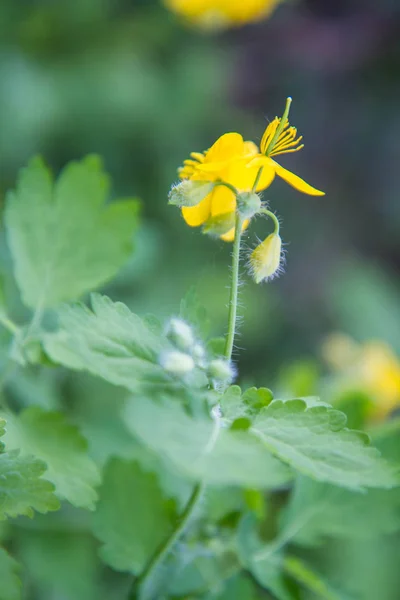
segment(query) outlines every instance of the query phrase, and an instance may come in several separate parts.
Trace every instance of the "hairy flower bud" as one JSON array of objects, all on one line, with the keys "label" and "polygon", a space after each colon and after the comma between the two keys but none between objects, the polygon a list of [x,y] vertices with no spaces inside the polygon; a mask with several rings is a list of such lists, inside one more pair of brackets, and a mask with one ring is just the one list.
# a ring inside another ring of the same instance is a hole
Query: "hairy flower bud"
[{"label": "hairy flower bud", "polygon": [[231,382],[234,378],[235,372],[230,362],[226,360],[221,358],[217,358],[210,362],[208,371],[211,378],[223,382]]},{"label": "hairy flower bud", "polygon": [[201,181],[184,180],[170,189],[168,200],[170,204],[180,207],[192,207],[197,205],[213,190],[214,184],[213,182]]},{"label": "hairy flower bud", "polygon": [[194,369],[195,365],[193,358],[189,355],[185,353],[177,351],[170,351],[162,354],[160,358],[160,365],[168,372],[173,375],[181,376],[185,375],[189,373]]},{"label": "hairy flower bud", "polygon": [[272,233],[261,243],[255,248],[250,257],[250,265],[253,276],[257,284],[264,280],[268,280],[278,275],[280,270],[282,257],[282,241],[278,233]]},{"label": "hairy flower bud", "polygon": [[175,346],[181,350],[185,351],[190,349],[194,345],[195,341],[194,335],[192,329],[186,322],[181,319],[177,318],[172,318],[168,323],[166,333],[167,337]]},{"label": "hairy flower bud", "polygon": [[235,227],[235,212],[228,212],[211,217],[207,220],[203,227],[203,232],[209,235],[219,237],[228,233],[231,229]]},{"label": "hairy flower bud", "polygon": [[237,197],[237,203],[238,209],[243,218],[250,219],[256,214],[260,211],[261,206],[261,202],[260,198],[256,193],[250,192],[241,192]]}]

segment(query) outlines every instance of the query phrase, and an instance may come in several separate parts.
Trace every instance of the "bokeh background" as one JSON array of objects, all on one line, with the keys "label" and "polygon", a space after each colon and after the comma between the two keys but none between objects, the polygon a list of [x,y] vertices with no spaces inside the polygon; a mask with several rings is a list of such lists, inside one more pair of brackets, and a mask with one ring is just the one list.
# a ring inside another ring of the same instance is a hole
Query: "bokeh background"
[{"label": "bokeh background", "polygon": [[[142,224],[132,259],[117,279],[104,290],[114,299],[126,302],[137,313],[152,312],[163,318],[179,312],[179,300],[194,283],[211,319],[213,335],[225,333],[228,292],[230,247],[187,227],[176,209],[167,205],[168,188],[177,180],[176,169],[191,151],[207,149],[220,134],[235,130],[258,142],[268,121],[281,113],[287,96],[293,96],[291,121],[305,137],[305,150],[282,158],[282,164],[327,193],[323,199],[303,196],[279,180],[264,194],[280,217],[287,255],[286,274],[268,285],[257,286],[243,274],[239,366],[243,381],[284,389],[288,376],[292,387],[312,394],[315,372],[324,369],[320,346],[330,332],[342,331],[360,342],[378,337],[400,353],[400,203],[399,199],[400,81],[400,4],[398,0],[287,0],[264,22],[212,33],[191,27],[165,9],[158,0],[70,0],[64,3],[47,0],[0,0],[0,200],[14,183],[19,169],[33,154],[42,154],[56,173],[69,161],[93,152],[101,155],[114,182],[115,197],[136,196],[142,200]],[[376,550],[368,547],[329,548],[336,573],[340,562],[341,578],[351,580],[355,569],[369,574],[360,586],[358,598],[398,598],[399,581],[392,560],[399,541],[390,539],[380,546],[378,564]],[[246,235],[249,248],[269,231],[263,220]],[[88,397],[92,380],[77,383],[77,399],[80,385]]]},{"label": "bokeh background", "polygon": [[[187,289],[199,280],[199,293],[211,315],[215,334],[224,333],[227,297],[229,246],[202,236],[198,230],[187,228],[175,209],[167,206],[167,192],[177,176],[175,171],[191,150],[204,150],[224,131],[240,131],[246,138],[259,141],[267,120],[281,113],[287,95],[294,97],[291,120],[305,137],[305,150],[283,158],[281,163],[326,192],[325,199],[303,196],[277,180],[265,195],[283,221],[282,230],[287,252],[286,275],[268,286],[257,287],[245,276],[242,290],[241,371],[259,383],[276,375],[279,364],[316,353],[325,333],[339,329],[361,338],[382,337],[400,350],[400,293],[398,282],[400,263],[400,205],[398,194],[400,59],[400,6],[397,0],[294,0],[283,3],[267,21],[208,35],[184,24],[155,0],[76,0],[68,2],[2,0],[0,10],[0,194],[13,185],[19,168],[34,154],[41,153],[56,172],[68,161],[94,152],[103,156],[117,196],[139,196],[143,202],[143,225],[134,261],[110,292],[140,312],[146,309],[164,316],[177,311],[180,299]],[[246,237],[250,247],[256,235],[263,236],[267,226],[264,221]]]}]

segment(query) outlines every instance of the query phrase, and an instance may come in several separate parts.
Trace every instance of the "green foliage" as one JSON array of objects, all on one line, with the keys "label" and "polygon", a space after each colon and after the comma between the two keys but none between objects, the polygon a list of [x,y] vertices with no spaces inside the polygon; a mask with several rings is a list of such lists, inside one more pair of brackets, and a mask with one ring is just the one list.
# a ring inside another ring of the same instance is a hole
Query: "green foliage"
[{"label": "green foliage", "polygon": [[390,488],[397,484],[399,480],[395,470],[383,460],[377,450],[368,446],[370,440],[364,433],[345,429],[346,419],[345,414],[325,406],[313,406],[309,408],[304,400],[293,400],[285,402],[275,400],[267,407],[262,409],[253,422],[251,430],[256,437],[261,440],[271,452],[300,472],[321,481],[325,481],[351,489],[360,490],[366,487],[375,487]]},{"label": "green foliage", "polygon": [[93,519],[94,532],[103,544],[100,552],[103,560],[117,570],[127,571],[137,574],[141,572],[157,547],[165,538],[171,530],[174,513],[172,505],[164,497],[154,474],[144,472],[136,462],[114,459],[108,463],[105,471],[103,484],[100,493],[99,504]]},{"label": "green foliage", "polygon": [[22,515],[33,517],[34,510],[44,513],[59,509],[59,503],[54,494],[54,486],[48,481],[42,478],[46,470],[46,464],[32,457],[20,457],[17,452],[0,453],[0,519]]},{"label": "green foliage", "polygon": [[[41,159],[35,159],[21,172],[16,191],[7,195],[5,223],[17,280],[25,305],[36,310],[32,321],[17,327],[9,317],[11,302],[0,294],[0,321],[7,330],[1,354],[4,367],[0,400],[7,423],[0,418],[0,488],[0,520],[43,513],[32,524],[25,519],[10,520],[0,531],[1,542],[13,549],[15,560],[0,548],[0,600],[20,600],[21,593],[16,560],[24,567],[23,580],[29,596],[48,600],[106,600],[190,598],[196,600],[258,600],[272,596],[278,600],[343,600],[353,593],[367,599],[369,592],[364,584],[341,581],[329,563],[318,559],[321,548],[342,549],[342,544],[353,544],[360,556],[359,571],[371,562],[370,555],[356,544],[367,542],[387,549],[386,539],[399,533],[400,500],[398,470],[400,456],[397,421],[386,425],[375,436],[390,464],[369,443],[368,435],[346,428],[346,416],[315,396],[319,374],[314,361],[287,368],[280,384],[282,393],[292,390],[307,397],[278,401],[268,387],[228,387],[213,374],[210,361],[224,354],[225,338],[210,338],[210,320],[193,287],[179,305],[187,336],[183,342],[156,317],[139,317],[124,304],[95,293],[91,295],[91,308],[77,301],[83,295],[111,279],[130,255],[137,221],[137,202],[128,200],[106,205],[110,185],[98,159],[90,156],[78,163],[69,163],[55,183]],[[357,409],[354,394],[341,401],[353,423],[363,427],[369,411]],[[126,280],[137,267],[133,261],[110,290],[124,296]],[[139,261],[146,262],[148,246],[144,245]],[[154,285],[154,292],[164,299],[161,285]],[[136,281],[146,274],[146,263]]]},{"label": "green foliage", "polygon": [[30,585],[34,589],[37,596],[42,599],[61,596],[67,600],[97,600],[100,596],[99,567],[95,540],[87,532],[74,530],[70,531],[32,530],[28,528],[19,530],[17,534],[17,543],[21,559],[29,574]]},{"label": "green foliage", "polygon": [[17,416],[8,416],[7,431],[5,438],[7,446],[12,449],[18,449],[21,453],[21,460],[29,461],[30,454],[44,462],[47,466],[46,476],[54,485],[58,498],[67,500],[76,506],[93,509],[97,498],[95,488],[100,482],[99,472],[96,466],[87,454],[87,445],[76,427],[69,424],[63,414],[55,412],[47,412],[37,407],[32,407],[25,410]]},{"label": "green foliage", "polygon": [[[19,456],[18,451],[4,452],[4,444],[0,440],[0,520],[21,515],[33,517],[34,510],[44,513],[59,509],[59,503],[54,494],[54,485],[42,477],[46,470],[46,464],[35,457],[29,456]],[[0,418],[0,436],[4,436],[6,422]]]},{"label": "green foliage", "polygon": [[293,540],[296,544],[312,547],[323,543],[327,538],[348,539],[360,539],[369,540],[377,535],[393,533],[400,530],[399,512],[400,508],[400,492],[399,488],[391,490],[368,490],[363,494],[356,493],[330,485],[313,481],[305,477],[299,477],[296,481],[293,493],[284,514],[281,525],[284,531],[294,531]]},{"label": "green foliage", "polygon": [[51,173],[40,158],[33,159],[21,172],[16,190],[8,194],[5,216],[8,239],[13,256],[17,281],[26,305],[32,308],[53,306],[67,300],[72,300],[97,287],[114,276],[131,253],[133,233],[136,227],[138,206],[136,201],[119,201],[105,208],[104,204],[109,194],[109,178],[103,171],[100,159],[95,156],[90,156],[79,162],[70,163],[63,171],[57,181],[53,182]]},{"label": "green foliage", "polygon": [[173,382],[158,363],[158,358],[161,352],[169,346],[167,340],[156,333],[145,321],[134,314],[123,303],[113,303],[109,298],[95,294],[91,295],[92,311],[80,304],[60,308],[58,312],[61,328],[58,333],[47,335],[43,343],[46,351],[53,361],[76,370],[86,370],[116,385],[123,386],[134,392],[147,385],[162,385],[173,386]]},{"label": "green foliage", "polygon": [[221,427],[219,422],[205,417],[192,417],[170,399],[157,404],[147,399],[136,399],[128,404],[125,412],[126,422],[131,432],[148,447],[166,460],[168,464],[179,471],[184,477],[194,481],[201,481],[216,485],[238,485],[268,489],[281,486],[291,480],[290,471],[269,453],[258,440],[244,431],[232,431]]},{"label": "green foliage", "polygon": [[339,600],[339,596],[302,560],[294,556],[285,556],[284,547],[290,538],[278,538],[274,543],[266,543],[262,541],[257,531],[257,523],[253,516],[247,515],[242,520],[238,529],[237,542],[239,556],[243,566],[250,571],[261,586],[271,591],[278,600],[290,600],[294,597],[298,597],[299,589],[303,588],[314,593],[322,600]]},{"label": "green foliage", "polygon": [[18,564],[4,549],[0,547],[0,562],[1,600],[21,600],[21,583],[18,575],[20,568]]}]

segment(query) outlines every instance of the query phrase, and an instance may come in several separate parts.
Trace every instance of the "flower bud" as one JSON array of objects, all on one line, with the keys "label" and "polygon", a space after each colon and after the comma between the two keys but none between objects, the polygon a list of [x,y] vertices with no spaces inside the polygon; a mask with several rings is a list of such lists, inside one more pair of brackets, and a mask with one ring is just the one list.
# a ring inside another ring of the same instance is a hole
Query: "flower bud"
[{"label": "flower bud", "polygon": [[256,283],[260,283],[261,281],[270,279],[279,274],[281,264],[282,252],[282,241],[278,233],[272,233],[261,243],[255,248],[250,257],[250,264],[252,273]]},{"label": "flower bud", "polygon": [[192,352],[192,356],[196,364],[201,368],[205,368],[206,366],[206,353],[204,348],[201,343],[196,343],[193,347]]},{"label": "flower bud", "polygon": [[181,319],[177,318],[171,318],[167,326],[166,336],[176,347],[183,351],[188,350],[194,345],[195,341],[194,335],[192,329],[186,322]]},{"label": "flower bud", "polygon": [[211,378],[223,382],[231,382],[234,378],[235,372],[231,364],[226,359],[218,358],[211,361],[209,365],[209,374]]},{"label": "flower bud", "polygon": [[162,354],[159,361],[161,366],[169,373],[173,375],[180,376],[185,375],[189,373],[193,370],[195,366],[193,358],[189,355],[185,353],[177,351],[170,351]]},{"label": "flower bud", "polygon": [[207,220],[203,227],[203,232],[209,235],[218,237],[228,233],[231,229],[235,227],[235,212],[229,212],[214,216]]},{"label": "flower bud", "polygon": [[261,206],[261,202],[260,198],[256,193],[250,192],[241,192],[237,197],[237,202],[238,210],[244,219],[250,219],[256,214],[260,211]]},{"label": "flower bud", "polygon": [[184,180],[170,189],[168,200],[170,204],[180,207],[192,207],[197,205],[213,190],[214,184],[213,182],[203,181],[198,181]]}]

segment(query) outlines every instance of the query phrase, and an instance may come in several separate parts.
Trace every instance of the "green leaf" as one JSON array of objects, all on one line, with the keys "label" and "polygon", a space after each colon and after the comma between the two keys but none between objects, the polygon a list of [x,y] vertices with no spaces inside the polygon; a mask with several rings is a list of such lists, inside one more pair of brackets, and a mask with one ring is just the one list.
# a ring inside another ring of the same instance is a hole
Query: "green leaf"
[{"label": "green leaf", "polygon": [[365,434],[345,428],[346,418],[344,414],[325,406],[313,406],[308,409],[305,400],[291,400],[286,402],[274,401],[257,415],[250,430],[265,446],[268,450],[298,471],[315,479],[356,490],[362,490],[366,487],[389,488],[399,484],[399,479],[393,468],[383,459],[375,448],[368,447],[369,439]]},{"label": "green leaf", "polygon": [[46,471],[46,463],[29,456],[18,456],[18,452],[0,453],[0,520],[21,515],[33,517],[34,510],[43,513],[59,509],[59,500],[55,497],[53,484],[41,477]]},{"label": "green leaf", "polygon": [[301,586],[312,592],[321,600],[339,600],[339,596],[330,589],[327,585],[311,568],[298,558],[293,556],[286,556],[283,565],[287,574],[297,581]]},{"label": "green leaf", "polygon": [[31,455],[44,461],[48,468],[45,476],[55,485],[57,495],[78,507],[93,509],[97,498],[97,494],[94,488],[101,482],[97,467],[87,453],[87,444],[77,428],[67,423],[63,414],[56,412],[47,412],[37,407],[29,407],[17,416],[10,416],[7,421],[7,431],[5,438],[7,447],[20,450],[23,457]]},{"label": "green leaf", "polygon": [[269,489],[278,487],[288,482],[291,478],[291,473],[281,462],[273,457],[254,436],[245,431],[232,431],[222,427],[218,423],[204,417],[193,418],[184,411],[175,400],[166,400],[158,404],[152,402],[148,399],[141,398],[137,401],[133,400],[127,405],[125,412],[126,423],[131,432],[149,448],[159,455],[185,477],[194,481],[201,481],[216,485],[236,485]]},{"label": "green leaf", "polygon": [[[75,530],[71,531],[52,531],[51,527],[55,528],[58,524],[49,521],[43,530],[28,528],[24,529],[20,528],[15,535],[17,540],[19,555],[29,575],[30,596],[42,599],[51,598],[65,598],[65,600],[97,600],[102,597],[99,579],[99,563],[97,555],[97,544],[93,537],[87,533]],[[65,528],[71,527],[73,523],[66,523]]]},{"label": "green leaf", "polygon": [[180,308],[180,314],[181,318],[193,326],[197,334],[204,339],[206,339],[209,333],[210,327],[210,320],[206,310],[200,301],[198,292],[196,287],[192,286],[181,301]]},{"label": "green leaf", "polygon": [[257,529],[258,522],[254,515],[246,514],[240,522],[237,533],[237,547],[239,556],[241,563],[245,569],[250,571],[260,585],[274,594],[278,600],[292,600],[292,596],[290,592],[288,584],[284,577],[283,566],[283,557],[280,545],[268,544],[263,543],[258,534]]},{"label": "green leaf", "polygon": [[169,348],[167,340],[151,329],[146,322],[133,313],[123,303],[114,303],[107,297],[94,294],[91,297],[92,311],[80,304],[62,307],[58,311],[61,329],[59,333],[48,335],[44,340],[44,348],[53,361],[75,370],[85,370],[114,384],[123,386],[134,392],[138,392],[139,386],[148,384],[173,386],[174,381],[165,372],[158,363],[158,358],[161,352]]},{"label": "green leaf", "polygon": [[139,574],[158,546],[170,532],[174,515],[171,504],[164,498],[154,474],[144,472],[137,463],[120,459],[113,459],[107,465],[104,476],[104,481],[100,491],[100,500],[93,521],[94,532],[103,544],[100,552],[104,561],[115,569]]},{"label": "green leaf", "polygon": [[246,390],[243,394],[239,386],[234,385],[229,387],[222,396],[220,403],[223,416],[227,421],[232,422],[238,419],[254,417],[261,409],[269,405],[273,399],[273,393],[267,388],[258,388],[253,387]]},{"label": "green leaf", "polygon": [[22,596],[21,582],[19,578],[18,573],[20,568],[18,563],[2,548],[0,546],[0,574],[1,590],[0,594],[1,600],[20,600]]},{"label": "green leaf", "polygon": [[[206,552],[202,546],[184,548],[181,554],[183,564],[177,570],[176,575],[171,577],[168,587],[168,597],[186,598],[199,597],[209,599],[224,598],[244,600],[248,596],[235,594],[231,596],[220,596],[220,592],[225,590],[227,582],[233,575],[240,572],[241,568],[236,555],[232,552],[224,551],[223,544],[218,548],[208,548]],[[238,587],[242,592],[251,590],[249,581],[247,586],[237,580]],[[232,586],[228,586],[232,594]]]},{"label": "green leaf", "polygon": [[291,537],[294,543],[305,546],[314,546],[325,542],[328,538],[359,539],[370,540],[379,535],[393,533],[400,530],[399,514],[400,508],[400,489],[386,490],[379,490],[369,489],[363,494],[311,480],[305,477],[298,477],[292,495],[283,515],[281,526],[283,536],[288,531],[294,532]]},{"label": "green leaf", "polygon": [[80,162],[73,162],[67,165],[55,183],[42,159],[38,158],[31,160],[27,167],[21,170],[16,189],[8,194],[6,202],[5,220],[9,244],[14,260],[16,277],[25,304],[33,308],[55,306],[61,302],[78,298],[83,294],[97,287],[113,277],[128,258],[132,249],[132,237],[137,223],[138,203],[132,200],[121,201],[105,206],[110,186],[109,178],[103,171],[100,159],[95,156],[88,156]]}]

